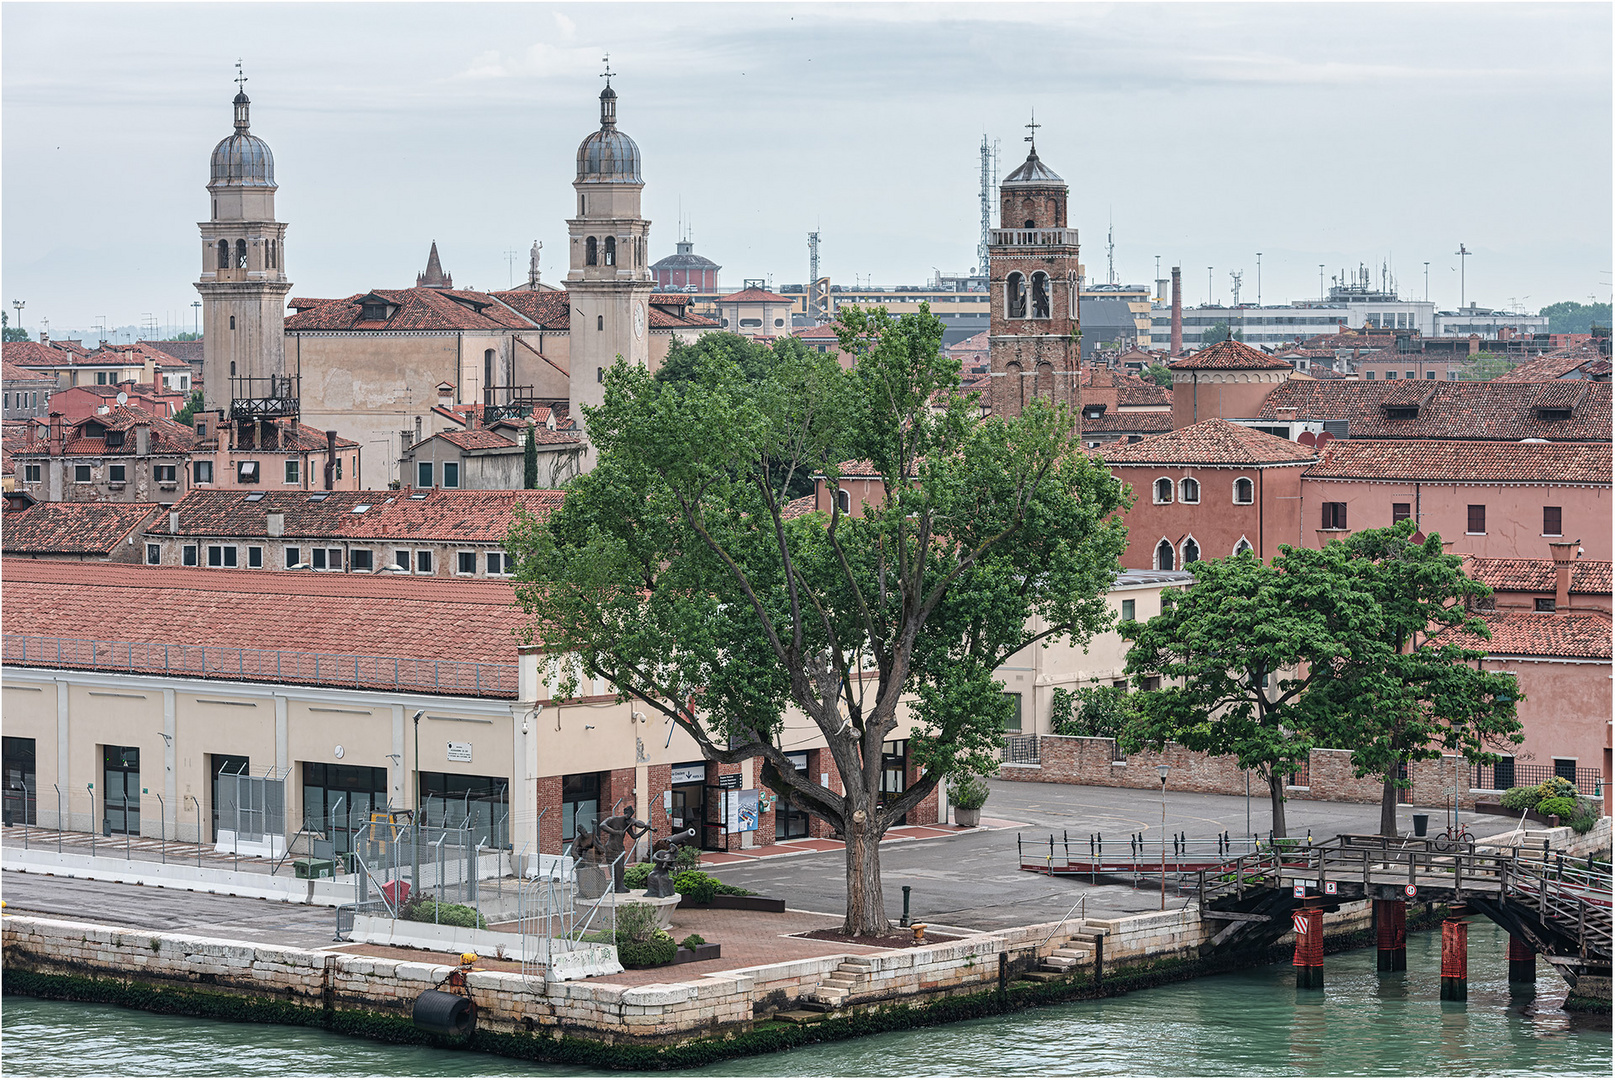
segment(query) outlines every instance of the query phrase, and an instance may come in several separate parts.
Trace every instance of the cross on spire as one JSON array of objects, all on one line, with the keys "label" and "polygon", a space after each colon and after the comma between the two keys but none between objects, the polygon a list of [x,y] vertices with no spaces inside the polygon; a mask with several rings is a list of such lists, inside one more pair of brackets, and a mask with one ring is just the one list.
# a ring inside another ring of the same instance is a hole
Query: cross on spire
[{"label": "cross on spire", "polygon": [[1030,132],[1029,136],[1024,137],[1024,141],[1030,142],[1035,153],[1035,132],[1037,128],[1042,126],[1035,123],[1035,108],[1031,113],[1031,122],[1026,126]]},{"label": "cross on spire", "polygon": [[244,75],[242,62],[239,58],[235,65],[238,72],[235,80],[238,85],[238,92],[244,92],[244,85],[248,78]]},{"label": "cross on spire", "polygon": [[611,70],[609,64],[609,52],[603,58],[603,62],[605,66],[605,70],[601,77],[606,79],[608,87],[610,86],[610,79],[614,73]]}]

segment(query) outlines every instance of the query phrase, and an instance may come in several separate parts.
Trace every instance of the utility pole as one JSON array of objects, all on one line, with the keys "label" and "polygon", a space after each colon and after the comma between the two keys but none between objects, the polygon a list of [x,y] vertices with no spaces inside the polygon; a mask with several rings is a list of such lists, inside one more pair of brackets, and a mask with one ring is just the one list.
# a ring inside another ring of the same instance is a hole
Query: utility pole
[{"label": "utility pole", "polygon": [[1429,284],[1429,261],[1425,261],[1424,266],[1425,270],[1424,274],[1425,278],[1424,301],[1428,302],[1429,296],[1429,292],[1428,288]]},{"label": "utility pole", "polygon": [[26,301],[18,300],[14,299],[11,303],[16,313],[16,328],[21,330],[23,326],[22,317],[22,312],[26,305]]},{"label": "utility pole", "polygon": [[1325,264],[1318,264],[1320,275],[1320,302],[1326,298],[1324,276],[1324,270]]},{"label": "utility pole", "polygon": [[1213,273],[1213,267],[1208,266],[1208,292],[1207,305],[1210,306],[1213,302],[1214,298]]},{"label": "utility pole", "polygon": [[1258,279],[1257,283],[1258,295],[1258,308],[1262,303],[1262,270],[1261,266],[1262,252],[1257,252]]},{"label": "utility pole", "polygon": [[199,326],[199,310],[201,306],[201,301],[193,301],[191,305],[193,308],[193,332],[200,339]]},{"label": "utility pole", "polygon": [[1460,259],[1461,287],[1461,295],[1460,310],[1466,305],[1466,260],[1472,253],[1467,251],[1466,245],[1461,242],[1459,252],[1455,253]]},{"label": "utility pole", "polygon": [[504,252],[507,262],[507,288],[513,288],[513,272],[514,260],[518,257],[520,253],[513,249],[509,249]]}]

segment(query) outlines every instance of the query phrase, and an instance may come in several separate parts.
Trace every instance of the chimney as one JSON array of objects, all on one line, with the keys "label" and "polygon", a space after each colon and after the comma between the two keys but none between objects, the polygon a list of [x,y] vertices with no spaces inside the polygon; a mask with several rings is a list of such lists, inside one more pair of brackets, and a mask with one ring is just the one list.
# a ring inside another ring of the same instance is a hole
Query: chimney
[{"label": "chimney", "polygon": [[284,537],[284,511],[273,510],[266,513],[266,535],[273,538]]},{"label": "chimney", "polygon": [[1287,422],[1292,422],[1296,420],[1298,415],[1298,407],[1279,407],[1275,409],[1275,416],[1278,421]]},{"label": "chimney", "polygon": [[1170,347],[1172,356],[1176,357],[1182,355],[1183,345],[1181,268],[1173,266],[1171,274],[1172,291],[1171,298],[1171,334]]},{"label": "chimney", "polygon": [[179,511],[171,509],[169,515],[169,534],[178,536],[180,527],[180,516]]},{"label": "chimney", "polygon": [[151,451],[151,424],[142,422],[134,425],[135,445],[136,455],[143,457],[149,455]]},{"label": "chimney", "polygon": [[26,450],[33,451],[36,447],[38,425],[35,421],[30,420],[26,422]]},{"label": "chimney", "polygon": [[50,444],[49,453],[55,455],[62,455],[65,451],[65,434],[63,424],[63,414],[57,410],[49,413],[50,433]]},{"label": "chimney", "polygon": [[1569,613],[1570,605],[1569,595],[1571,574],[1581,543],[1579,539],[1571,542],[1550,542],[1549,545],[1555,569],[1556,587],[1555,612],[1559,614]]},{"label": "chimney", "polygon": [[324,489],[328,491],[333,490],[337,456],[337,432],[329,429],[326,433],[327,446],[326,460],[324,470]]}]

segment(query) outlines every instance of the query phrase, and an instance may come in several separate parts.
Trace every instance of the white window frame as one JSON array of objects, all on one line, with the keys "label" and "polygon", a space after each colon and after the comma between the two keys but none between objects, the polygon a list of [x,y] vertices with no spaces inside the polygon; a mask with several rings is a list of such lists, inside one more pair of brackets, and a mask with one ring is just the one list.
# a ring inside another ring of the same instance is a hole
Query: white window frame
[{"label": "white window frame", "polygon": [[192,474],[193,478],[193,484],[199,485],[206,484],[211,485],[213,481],[213,462],[209,460],[195,460],[193,464]]},{"label": "white window frame", "polygon": [[[456,576],[476,576],[476,551],[457,550],[456,555]],[[468,557],[472,568],[468,571],[462,568]]]},{"label": "white window frame", "polygon": [[259,545],[249,545],[247,548],[247,567],[254,569],[262,569],[264,549]]},{"label": "white window frame", "polygon": [[[447,489],[459,490],[460,486],[460,465],[459,461],[451,462],[446,461],[442,463],[442,488]],[[451,465],[453,470],[453,483],[449,483]]]},{"label": "white window frame", "polygon": [[[374,572],[374,553],[372,549],[366,548],[349,548],[347,559],[349,572]],[[356,560],[362,555],[369,565],[359,566]]]},{"label": "white window frame", "polygon": [[300,474],[300,461],[295,458],[288,458],[284,463],[284,483],[290,485],[296,485],[301,483]]},{"label": "white window frame", "polygon": [[[1235,478],[1232,488],[1233,501],[1235,505],[1254,505],[1256,487],[1253,478],[1241,476]],[[1239,486],[1242,481],[1250,486],[1251,498],[1243,500],[1239,499]]]},{"label": "white window frame", "polygon": [[[1179,501],[1186,504],[1198,505],[1200,501],[1200,483],[1195,477],[1182,477],[1179,482],[1178,487]],[[1188,494],[1191,484],[1194,492],[1192,499]]]},{"label": "white window frame", "polygon": [[145,561],[146,565],[160,565],[161,561],[161,544],[146,543]]},{"label": "white window frame", "polygon": [[1195,562],[1205,558],[1204,549],[1193,535],[1189,534],[1185,536],[1182,542],[1177,549],[1178,568],[1187,569],[1191,564],[1186,556],[1188,545],[1193,544],[1196,552]]},{"label": "white window frame", "polygon": [[[1170,505],[1175,499],[1176,485],[1170,477],[1163,476],[1157,478],[1152,484],[1152,500],[1155,505]],[[1160,497],[1161,491],[1161,485],[1164,480],[1167,486],[1168,496],[1165,500]]]},{"label": "white window frame", "polygon": [[94,483],[94,471],[93,466],[86,464],[75,464],[74,469],[74,484]]},{"label": "white window frame", "polygon": [[[428,575],[435,574],[435,565],[434,552],[430,549],[416,549],[415,554],[415,572]],[[425,566],[421,566],[424,560]]]},{"label": "white window frame", "polygon": [[199,545],[193,544],[188,544],[182,546],[182,556],[181,565],[188,567],[196,567],[200,565],[200,550]]}]

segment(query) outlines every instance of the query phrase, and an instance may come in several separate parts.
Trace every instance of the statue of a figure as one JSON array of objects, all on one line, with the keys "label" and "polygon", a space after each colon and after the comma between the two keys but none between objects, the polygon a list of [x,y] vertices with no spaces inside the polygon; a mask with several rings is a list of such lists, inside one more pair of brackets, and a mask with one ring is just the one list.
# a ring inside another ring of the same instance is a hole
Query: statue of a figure
[{"label": "statue of a figure", "polygon": [[530,285],[536,288],[540,278],[540,254],[542,247],[542,242],[535,241],[530,251]]},{"label": "statue of a figure", "polygon": [[648,879],[646,893],[647,898],[665,898],[675,895],[672,869],[677,857],[677,846],[695,841],[696,832],[693,827],[655,842],[651,856],[653,867]]},{"label": "statue of a figure", "polygon": [[598,859],[602,864],[611,866],[615,892],[625,892],[624,875],[624,856],[628,845],[651,832],[651,825],[635,818],[636,806],[630,802],[624,805],[622,813],[609,817],[600,823],[595,839],[595,844],[599,851]]}]

